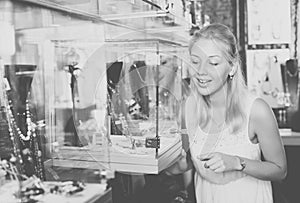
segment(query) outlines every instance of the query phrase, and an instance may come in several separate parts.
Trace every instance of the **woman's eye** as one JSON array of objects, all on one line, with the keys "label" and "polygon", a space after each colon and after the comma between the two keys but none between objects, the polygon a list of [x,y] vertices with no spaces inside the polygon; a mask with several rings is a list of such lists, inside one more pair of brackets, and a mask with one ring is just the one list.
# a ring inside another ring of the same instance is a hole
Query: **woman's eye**
[{"label": "woman's eye", "polygon": [[216,66],[220,64],[218,63],[216,63],[210,62],[210,65]]}]

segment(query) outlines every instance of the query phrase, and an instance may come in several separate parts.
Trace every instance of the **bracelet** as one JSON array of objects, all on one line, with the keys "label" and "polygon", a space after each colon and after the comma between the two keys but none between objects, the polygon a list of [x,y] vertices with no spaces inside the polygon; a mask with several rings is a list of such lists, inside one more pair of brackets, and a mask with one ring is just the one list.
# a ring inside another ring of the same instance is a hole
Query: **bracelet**
[{"label": "bracelet", "polygon": [[24,191],[22,191],[23,195],[28,196],[34,196],[38,195],[43,194],[45,193],[44,189],[40,188],[33,187],[35,188],[28,188]]}]

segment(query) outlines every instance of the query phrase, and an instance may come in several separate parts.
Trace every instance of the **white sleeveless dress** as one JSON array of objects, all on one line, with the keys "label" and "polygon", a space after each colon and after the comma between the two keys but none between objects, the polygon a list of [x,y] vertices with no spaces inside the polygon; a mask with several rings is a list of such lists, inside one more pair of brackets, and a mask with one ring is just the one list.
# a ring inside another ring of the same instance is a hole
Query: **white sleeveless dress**
[{"label": "white sleeveless dress", "polygon": [[236,155],[254,160],[261,160],[261,152],[259,144],[253,144],[250,140],[248,134],[248,124],[250,114],[250,110],[255,99],[256,98],[251,98],[247,106],[247,124],[238,134],[231,134],[226,126],[224,130],[217,134],[207,134],[198,127],[197,128],[194,135],[189,135],[189,138],[191,157],[196,170],[194,179],[195,183],[195,191],[197,203],[273,203],[271,182],[261,180],[245,174],[239,171],[233,171],[221,173],[216,173],[209,169],[204,168],[204,162],[197,158],[198,155],[211,152],[220,152],[232,155]]}]

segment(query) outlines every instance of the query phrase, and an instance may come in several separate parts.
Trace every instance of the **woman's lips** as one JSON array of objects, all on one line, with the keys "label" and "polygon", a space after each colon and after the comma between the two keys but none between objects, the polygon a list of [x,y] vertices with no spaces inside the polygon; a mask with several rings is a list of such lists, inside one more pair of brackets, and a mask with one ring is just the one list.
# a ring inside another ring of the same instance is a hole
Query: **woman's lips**
[{"label": "woman's lips", "polygon": [[211,80],[207,79],[197,79],[200,86],[203,87],[207,87],[210,81],[211,83]]}]

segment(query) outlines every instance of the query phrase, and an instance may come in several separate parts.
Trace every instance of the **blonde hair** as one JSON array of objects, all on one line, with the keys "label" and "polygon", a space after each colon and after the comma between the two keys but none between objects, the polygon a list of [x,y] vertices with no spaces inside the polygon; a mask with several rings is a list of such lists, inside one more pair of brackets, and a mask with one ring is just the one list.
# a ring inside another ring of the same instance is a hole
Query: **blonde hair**
[{"label": "blonde hair", "polygon": [[[234,133],[238,132],[246,122],[246,110],[243,105],[245,100],[246,92],[246,87],[243,72],[242,74],[240,58],[237,46],[237,42],[234,35],[227,26],[220,24],[211,24],[195,32],[190,42],[189,47],[189,51],[191,54],[191,50],[195,43],[200,39],[208,39],[215,43],[217,47],[219,47],[228,63],[232,66],[236,66],[236,72],[232,78],[228,77],[227,82],[228,85],[226,103],[226,116],[225,121],[228,127],[229,125],[231,130]],[[209,96],[202,96],[197,90],[193,81],[191,84],[192,90],[195,94],[197,101],[198,122],[202,126],[207,124],[210,117],[209,112],[210,103]]]}]

